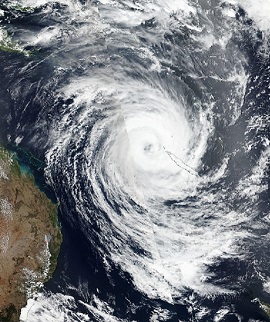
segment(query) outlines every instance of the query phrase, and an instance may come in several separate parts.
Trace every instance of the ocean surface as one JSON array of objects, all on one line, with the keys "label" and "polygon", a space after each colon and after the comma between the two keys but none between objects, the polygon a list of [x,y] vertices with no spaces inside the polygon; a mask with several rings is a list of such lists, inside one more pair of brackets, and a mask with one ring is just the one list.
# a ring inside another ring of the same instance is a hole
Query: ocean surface
[{"label": "ocean surface", "polygon": [[59,219],[64,236],[57,268],[50,281],[28,302],[21,315],[21,320],[29,322],[70,322],[79,321],[132,322],[176,321],[187,322],[249,322],[270,321],[266,313],[266,303],[270,304],[270,207],[269,203],[270,111],[270,2],[246,0],[100,0],[3,0],[0,5],[0,46],[0,117],[0,143],[16,152],[25,169],[33,174],[39,187],[59,205]]}]

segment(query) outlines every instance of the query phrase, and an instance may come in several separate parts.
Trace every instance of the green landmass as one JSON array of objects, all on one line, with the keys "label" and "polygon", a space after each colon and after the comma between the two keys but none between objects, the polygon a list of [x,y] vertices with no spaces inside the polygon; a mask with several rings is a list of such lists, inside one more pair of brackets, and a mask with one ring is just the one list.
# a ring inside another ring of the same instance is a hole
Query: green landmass
[{"label": "green landmass", "polygon": [[6,31],[2,28],[0,28],[0,51],[2,51],[12,53],[16,53],[23,54],[27,56],[31,55],[30,54],[30,52],[21,47],[15,42],[12,41],[11,38]]},{"label": "green landmass", "polygon": [[15,4],[17,5],[12,5],[8,8],[24,13],[30,13],[34,12],[35,8],[33,7],[21,6],[23,5]]},{"label": "green landmass", "polygon": [[267,315],[270,319],[270,304],[265,303],[260,301],[260,305],[263,310]]},{"label": "green landmass", "polygon": [[58,205],[53,203],[46,195],[37,188],[34,178],[31,174],[26,173],[22,173],[19,163],[16,159],[15,155],[0,147],[0,273],[0,321],[13,322],[19,321],[21,308],[25,306],[27,299],[33,297],[40,287],[50,278],[56,267],[62,239],[58,221]]}]

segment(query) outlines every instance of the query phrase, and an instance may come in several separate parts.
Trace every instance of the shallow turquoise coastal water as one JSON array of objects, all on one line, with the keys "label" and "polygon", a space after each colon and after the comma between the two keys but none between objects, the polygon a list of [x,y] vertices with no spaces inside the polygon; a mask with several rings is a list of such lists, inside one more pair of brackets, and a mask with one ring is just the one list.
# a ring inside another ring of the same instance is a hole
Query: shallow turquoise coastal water
[{"label": "shallow turquoise coastal water", "polygon": [[21,163],[20,164],[20,169],[22,174],[25,175],[33,175],[33,173],[29,166],[25,164]]}]

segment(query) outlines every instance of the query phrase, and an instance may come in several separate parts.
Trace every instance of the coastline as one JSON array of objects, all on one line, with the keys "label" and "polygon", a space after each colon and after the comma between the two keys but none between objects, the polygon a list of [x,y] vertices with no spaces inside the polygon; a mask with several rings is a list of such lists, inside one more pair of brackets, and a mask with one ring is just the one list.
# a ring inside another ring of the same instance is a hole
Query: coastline
[{"label": "coastline", "polygon": [[21,167],[15,155],[4,148],[0,147],[0,268],[3,273],[0,279],[0,296],[2,300],[0,306],[0,317],[1,321],[19,321],[20,312],[30,298],[42,287],[43,283],[50,279],[57,265],[57,259],[60,249],[62,238],[58,220],[58,205],[52,202],[39,188],[35,183],[35,179],[31,172],[25,171]]}]

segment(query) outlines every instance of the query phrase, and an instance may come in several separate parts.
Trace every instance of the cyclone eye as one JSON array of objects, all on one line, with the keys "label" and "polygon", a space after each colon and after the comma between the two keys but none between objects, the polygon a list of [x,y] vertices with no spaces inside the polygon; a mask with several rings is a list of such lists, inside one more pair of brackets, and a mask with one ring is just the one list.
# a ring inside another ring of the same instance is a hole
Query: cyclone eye
[{"label": "cyclone eye", "polygon": [[144,146],[144,151],[147,153],[153,153],[154,151],[153,143],[152,145],[151,143]]}]

